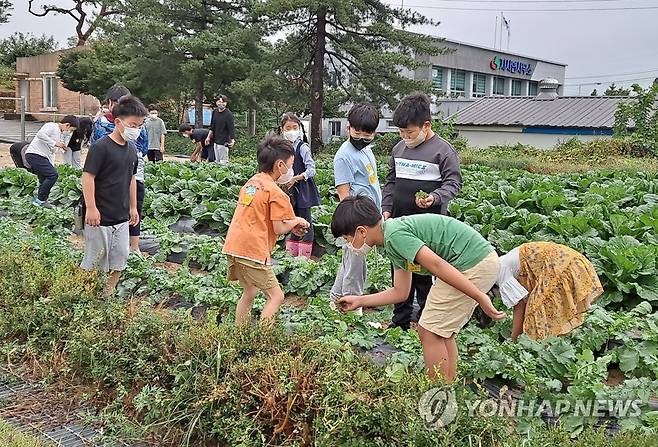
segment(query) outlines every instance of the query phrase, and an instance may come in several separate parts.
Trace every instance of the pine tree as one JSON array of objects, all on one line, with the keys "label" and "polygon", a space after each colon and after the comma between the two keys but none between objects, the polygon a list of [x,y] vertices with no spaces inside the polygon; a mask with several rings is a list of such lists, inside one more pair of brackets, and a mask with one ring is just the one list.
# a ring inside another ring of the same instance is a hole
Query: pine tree
[{"label": "pine tree", "polygon": [[408,9],[395,8],[379,0],[271,0],[255,4],[254,11],[270,32],[285,32],[287,37],[276,45],[278,51],[277,68],[281,73],[296,72],[300,86],[307,84],[310,97],[311,123],[311,145],[316,152],[321,146],[321,122],[323,106],[325,99],[325,86],[331,75],[337,87],[352,101],[369,100],[379,104],[393,104],[400,95],[415,89],[430,90],[430,82],[415,81],[409,73],[427,63],[427,57],[441,53],[440,39],[404,31],[404,26],[436,24],[429,19]]},{"label": "pine tree", "polygon": [[11,11],[13,8],[12,3],[8,0],[0,0],[0,24],[8,22],[9,18],[11,15]]}]

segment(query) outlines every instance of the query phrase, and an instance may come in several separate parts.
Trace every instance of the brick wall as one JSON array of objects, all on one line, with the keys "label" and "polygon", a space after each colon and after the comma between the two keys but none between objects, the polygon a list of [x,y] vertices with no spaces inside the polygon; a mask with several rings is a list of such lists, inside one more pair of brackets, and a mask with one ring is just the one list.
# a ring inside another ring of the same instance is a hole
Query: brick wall
[{"label": "brick wall", "polygon": [[[63,87],[60,80],[57,81],[57,96],[54,110],[50,109],[44,111],[43,96],[43,87],[42,72],[52,73],[56,71],[60,55],[65,51],[74,51],[76,49],[55,52],[50,54],[17,59],[17,77],[26,76],[29,83],[27,109],[37,120],[53,120],[53,114],[93,115],[98,111],[99,103],[96,98],[71,91]],[[16,84],[16,95],[20,97],[20,79]]]}]

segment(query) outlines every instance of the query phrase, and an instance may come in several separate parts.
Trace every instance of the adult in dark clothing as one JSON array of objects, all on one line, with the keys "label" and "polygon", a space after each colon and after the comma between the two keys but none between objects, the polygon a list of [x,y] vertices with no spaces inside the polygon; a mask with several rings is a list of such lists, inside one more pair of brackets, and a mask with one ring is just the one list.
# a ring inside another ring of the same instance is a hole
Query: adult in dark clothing
[{"label": "adult in dark clothing", "polygon": [[214,162],[215,158],[214,151],[211,144],[206,144],[209,133],[209,129],[193,129],[191,125],[187,124],[181,124],[179,127],[179,134],[187,138],[190,138],[195,144],[195,148],[190,158],[191,161],[195,162],[200,160]]},{"label": "adult in dark clothing", "polygon": [[[459,157],[454,148],[446,141],[432,131],[430,100],[424,93],[416,92],[404,97],[394,112],[393,122],[399,129],[402,140],[393,148],[389,163],[389,171],[383,193],[382,211],[385,219],[424,213],[447,214],[448,203],[461,191],[462,182]],[[394,313],[392,321],[394,326],[408,329],[412,320],[414,296],[418,302],[420,310],[413,320],[417,322],[422,314],[432,283],[432,277],[413,273],[410,293],[406,301],[395,305]],[[417,197],[419,191],[424,193]]]},{"label": "adult in dark clothing", "polygon": [[235,144],[235,131],[234,118],[231,112],[227,107],[227,97],[223,95],[219,95],[216,100],[216,104],[217,108],[213,111],[208,137],[206,139],[206,146],[214,142],[215,162],[222,164],[227,164],[229,159],[228,155],[229,149]]},{"label": "adult in dark clothing", "polygon": [[80,169],[82,168],[81,161],[81,153],[82,145],[90,140],[93,126],[93,123],[91,119],[87,117],[79,117],[79,127],[73,132],[65,150],[63,157],[64,164]]}]

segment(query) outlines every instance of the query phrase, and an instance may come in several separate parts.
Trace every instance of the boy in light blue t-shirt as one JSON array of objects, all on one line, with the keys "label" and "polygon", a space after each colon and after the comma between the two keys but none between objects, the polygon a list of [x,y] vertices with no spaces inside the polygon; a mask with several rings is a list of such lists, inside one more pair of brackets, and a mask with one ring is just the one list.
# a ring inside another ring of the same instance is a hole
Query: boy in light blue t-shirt
[{"label": "boy in light blue t-shirt", "polygon": [[[357,104],[351,108],[348,114],[348,125],[349,138],[337,151],[334,158],[334,168],[335,184],[339,198],[342,202],[346,197],[361,195],[369,197],[381,211],[382,195],[377,172],[376,160],[370,146],[374,138],[379,122],[379,112],[375,107],[369,104]],[[348,243],[343,245],[343,255],[336,279],[330,293],[332,303],[342,296],[355,295],[362,295],[367,276],[366,258],[367,246],[356,250]],[[358,308],[357,313],[361,314],[362,310]]]}]

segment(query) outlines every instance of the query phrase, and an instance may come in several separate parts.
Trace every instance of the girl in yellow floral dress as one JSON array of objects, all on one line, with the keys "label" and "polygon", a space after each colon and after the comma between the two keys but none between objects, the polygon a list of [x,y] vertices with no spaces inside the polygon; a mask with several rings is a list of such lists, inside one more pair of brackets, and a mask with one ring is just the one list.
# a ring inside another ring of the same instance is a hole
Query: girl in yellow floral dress
[{"label": "girl in yellow floral dress", "polygon": [[516,340],[522,332],[534,339],[542,339],[552,335],[558,336],[566,334],[583,323],[584,317],[592,302],[602,294],[603,288],[592,264],[586,257],[571,248],[553,242],[530,242],[516,248],[500,258],[500,269],[497,283],[503,303],[513,310],[512,340]]}]

